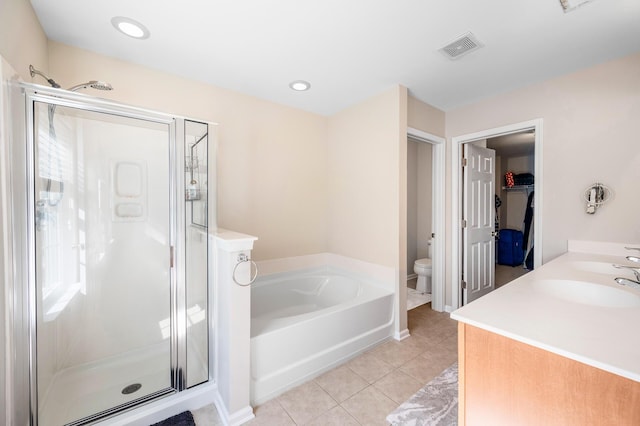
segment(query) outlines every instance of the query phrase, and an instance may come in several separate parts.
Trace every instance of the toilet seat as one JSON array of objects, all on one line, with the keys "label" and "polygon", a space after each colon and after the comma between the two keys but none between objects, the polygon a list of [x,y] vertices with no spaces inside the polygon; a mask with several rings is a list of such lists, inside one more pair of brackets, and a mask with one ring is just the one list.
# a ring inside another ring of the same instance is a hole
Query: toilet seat
[{"label": "toilet seat", "polygon": [[430,269],[432,266],[432,259],[428,258],[422,258],[424,259],[419,259],[415,261],[415,265],[424,269]]}]

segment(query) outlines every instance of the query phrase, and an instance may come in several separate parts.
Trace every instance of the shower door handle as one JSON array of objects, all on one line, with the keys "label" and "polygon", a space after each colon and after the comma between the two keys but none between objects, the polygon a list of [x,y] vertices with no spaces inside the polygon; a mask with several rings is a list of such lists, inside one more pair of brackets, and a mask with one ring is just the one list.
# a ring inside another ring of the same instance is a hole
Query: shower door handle
[{"label": "shower door handle", "polygon": [[170,268],[173,268],[174,266],[174,246],[170,246]]}]

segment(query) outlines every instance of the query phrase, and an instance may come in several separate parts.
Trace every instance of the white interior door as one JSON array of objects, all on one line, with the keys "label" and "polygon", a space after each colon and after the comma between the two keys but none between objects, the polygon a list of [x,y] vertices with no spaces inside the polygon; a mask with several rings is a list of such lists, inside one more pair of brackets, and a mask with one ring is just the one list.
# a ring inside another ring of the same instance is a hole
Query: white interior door
[{"label": "white interior door", "polygon": [[466,284],[463,288],[463,303],[466,304],[492,291],[495,287],[495,243],[494,220],[495,178],[495,151],[468,143],[463,145],[466,164],[463,168],[463,219],[465,223],[463,230],[463,280]]}]

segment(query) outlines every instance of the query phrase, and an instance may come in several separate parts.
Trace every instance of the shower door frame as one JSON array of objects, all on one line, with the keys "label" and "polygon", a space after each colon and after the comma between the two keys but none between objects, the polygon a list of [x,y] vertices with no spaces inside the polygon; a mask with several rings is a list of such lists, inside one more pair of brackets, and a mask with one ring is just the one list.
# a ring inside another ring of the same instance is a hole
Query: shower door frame
[{"label": "shower door frame", "polygon": [[[107,418],[121,412],[178,392],[186,390],[186,308],[185,301],[186,287],[184,254],[186,249],[183,230],[186,222],[184,208],[180,202],[184,199],[184,174],[180,165],[184,156],[184,118],[128,106],[72,92],[30,84],[20,83],[12,87],[12,96],[19,92],[24,107],[23,127],[13,134],[23,134],[25,143],[24,150],[13,148],[11,199],[18,205],[13,207],[15,268],[15,280],[13,285],[15,314],[14,339],[17,358],[29,361],[24,365],[19,365],[16,374],[23,377],[28,376],[28,389],[17,387],[28,401],[29,424],[38,425],[37,358],[37,338],[36,333],[37,315],[36,266],[35,191],[36,169],[35,160],[34,107],[36,102],[73,108],[96,113],[142,120],[167,125],[167,132],[169,148],[169,245],[171,250],[169,271],[171,332],[170,341],[170,365],[171,383],[169,387],[129,402],[75,421],[70,424],[83,424]],[[212,311],[210,305],[207,310],[207,322],[209,325]],[[209,352],[207,365],[211,366],[213,354]],[[28,213],[22,217],[16,217],[21,210]],[[212,371],[209,367],[208,381],[212,380]],[[25,412],[27,401],[23,401],[23,409],[18,411]],[[16,402],[20,403],[23,398],[16,396]],[[212,331],[207,326],[209,336]],[[25,238],[19,243],[20,236]]]}]

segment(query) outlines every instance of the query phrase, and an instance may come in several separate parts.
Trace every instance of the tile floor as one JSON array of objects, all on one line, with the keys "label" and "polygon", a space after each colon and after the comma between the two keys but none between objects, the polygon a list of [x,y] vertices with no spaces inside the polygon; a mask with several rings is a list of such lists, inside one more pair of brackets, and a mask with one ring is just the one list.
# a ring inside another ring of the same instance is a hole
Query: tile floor
[{"label": "tile floor", "polygon": [[522,265],[513,267],[513,266],[504,265],[500,265],[496,264],[495,269],[495,287],[498,288],[505,284],[510,282],[531,271],[525,269]]},{"label": "tile floor", "polygon": [[[457,322],[449,318],[449,314],[432,311],[429,303],[408,312],[408,323],[411,336],[403,341],[390,340],[342,365],[255,408],[255,418],[247,424],[253,426],[320,425],[387,425],[386,416],[446,368],[457,360]],[[206,407],[193,413],[198,426],[209,426],[219,424],[215,418],[215,408]]]}]

